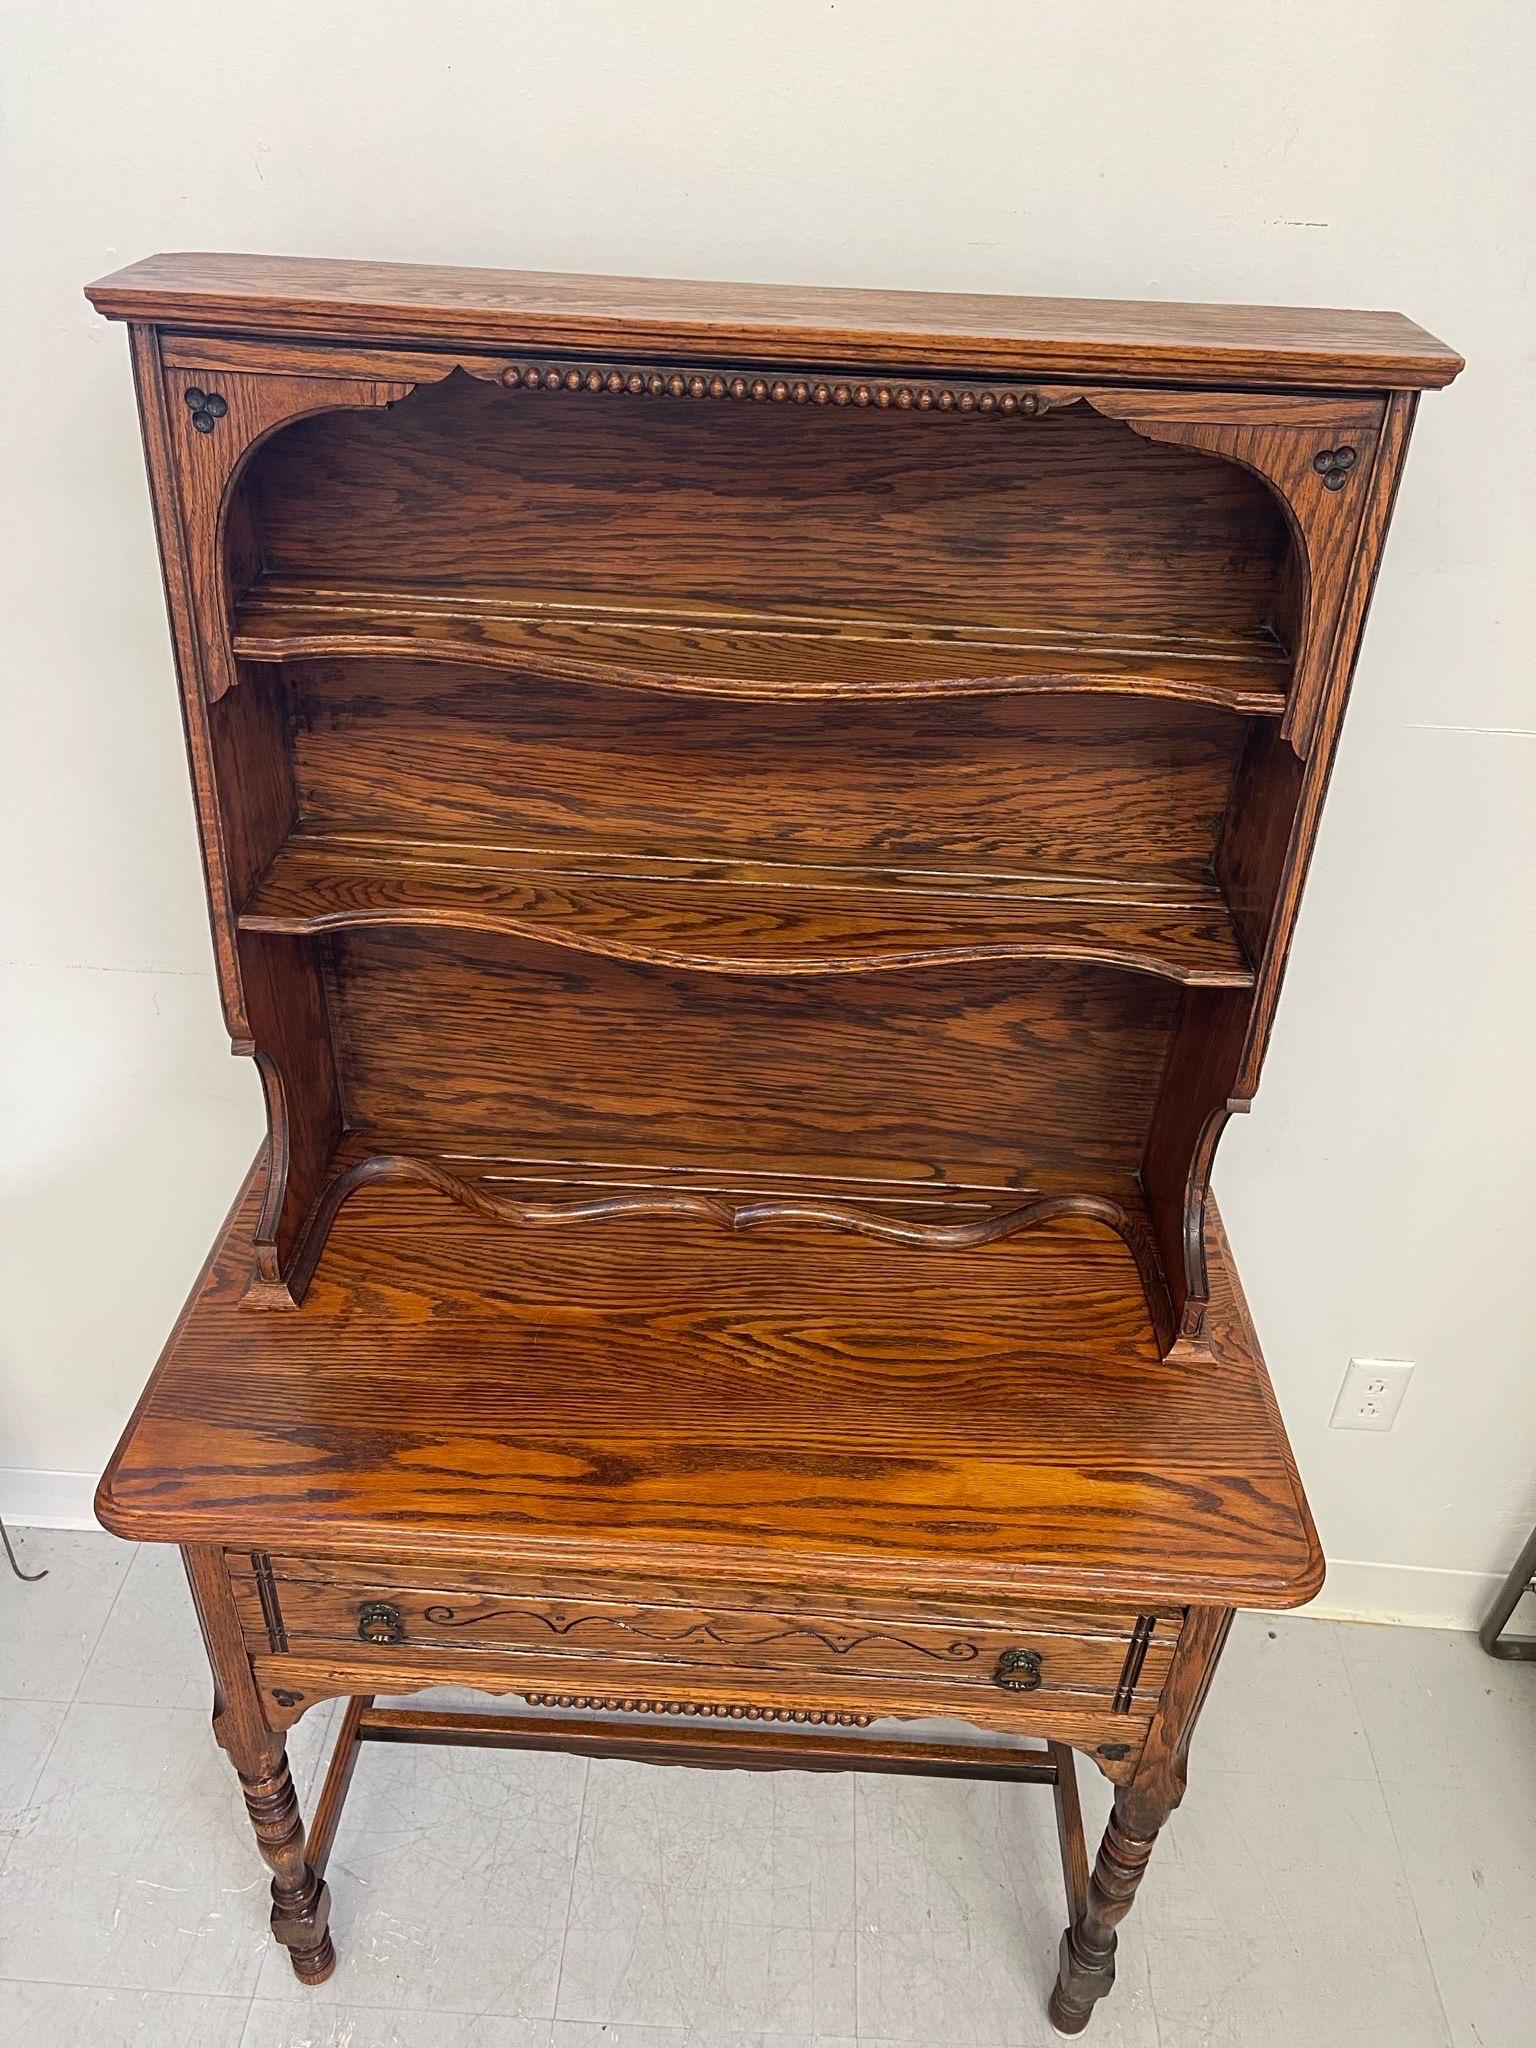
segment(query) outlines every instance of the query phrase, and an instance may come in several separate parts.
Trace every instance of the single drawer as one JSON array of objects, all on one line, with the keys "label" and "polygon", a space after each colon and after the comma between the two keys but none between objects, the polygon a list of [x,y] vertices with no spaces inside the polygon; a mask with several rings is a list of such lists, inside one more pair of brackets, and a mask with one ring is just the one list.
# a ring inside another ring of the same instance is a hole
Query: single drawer
[{"label": "single drawer", "polygon": [[441,1682],[477,1683],[476,1668],[526,1668],[528,1686],[545,1693],[610,1693],[667,1686],[728,1685],[733,1677],[844,1680],[876,1706],[916,1695],[929,1713],[965,1715],[967,1703],[1033,1696],[1145,1716],[1157,1702],[1182,1617],[1177,1611],[954,1609],[932,1601],[890,1610],[764,1588],[577,1587],[491,1575],[467,1584],[415,1568],[230,1553],[230,1566],[247,1642],[253,1655],[327,1656],[397,1666],[403,1658],[424,1657]]}]

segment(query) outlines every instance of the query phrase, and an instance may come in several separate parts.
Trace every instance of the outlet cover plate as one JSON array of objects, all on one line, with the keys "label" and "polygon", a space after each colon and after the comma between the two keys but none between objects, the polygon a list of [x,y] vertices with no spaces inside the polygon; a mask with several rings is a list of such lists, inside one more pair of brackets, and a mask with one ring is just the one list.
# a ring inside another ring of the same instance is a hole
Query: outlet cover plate
[{"label": "outlet cover plate", "polygon": [[1352,1359],[1349,1363],[1329,1424],[1334,1428],[1384,1432],[1393,1429],[1414,1367],[1411,1362],[1370,1359]]}]

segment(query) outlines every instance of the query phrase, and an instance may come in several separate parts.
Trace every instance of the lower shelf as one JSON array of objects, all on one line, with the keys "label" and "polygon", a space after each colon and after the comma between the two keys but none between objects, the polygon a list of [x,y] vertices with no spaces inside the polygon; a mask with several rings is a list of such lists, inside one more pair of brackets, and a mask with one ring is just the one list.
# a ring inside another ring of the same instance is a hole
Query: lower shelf
[{"label": "lower shelf", "polygon": [[403,841],[311,832],[292,835],[263,874],[239,920],[243,930],[297,935],[379,925],[451,928],[506,933],[634,960],[737,974],[840,973],[989,960],[1096,961],[1198,987],[1249,987],[1254,977],[1217,883],[1185,875],[989,874],[753,860],[731,860]]},{"label": "lower shelf", "polygon": [[340,1209],[361,1190],[390,1184],[433,1191],[488,1223],[532,1230],[646,1219],[676,1219],[713,1224],[736,1234],[770,1228],[842,1232],[931,1252],[960,1252],[991,1245],[1061,1219],[1080,1218],[1105,1226],[1122,1238],[1137,1264],[1153,1326],[1164,1341],[1171,1323],[1166,1288],[1138,1185],[1131,1176],[1108,1176],[1090,1186],[1059,1163],[1032,1186],[1005,1188],[800,1177],[694,1173],[545,1161],[423,1149],[419,1141],[374,1131],[353,1131],[342,1139],[283,1281],[252,1280],[248,1297],[254,1305],[291,1309],[303,1300]]}]

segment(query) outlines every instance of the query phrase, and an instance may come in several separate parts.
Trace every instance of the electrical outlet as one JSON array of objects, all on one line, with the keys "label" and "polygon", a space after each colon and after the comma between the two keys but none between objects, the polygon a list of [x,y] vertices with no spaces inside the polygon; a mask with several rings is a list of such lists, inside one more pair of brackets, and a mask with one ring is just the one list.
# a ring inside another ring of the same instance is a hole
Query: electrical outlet
[{"label": "electrical outlet", "polygon": [[1349,1363],[1329,1425],[1335,1428],[1384,1432],[1393,1429],[1414,1367],[1412,1362],[1352,1359]]}]

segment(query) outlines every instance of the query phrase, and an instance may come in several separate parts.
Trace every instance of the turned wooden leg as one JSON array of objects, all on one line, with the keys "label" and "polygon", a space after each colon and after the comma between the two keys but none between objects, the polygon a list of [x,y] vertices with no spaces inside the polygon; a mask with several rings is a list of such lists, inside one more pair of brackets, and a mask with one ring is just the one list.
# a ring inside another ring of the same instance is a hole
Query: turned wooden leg
[{"label": "turned wooden leg", "polygon": [[1232,1620],[1231,1609],[1193,1608],[1188,1610],[1163,1692],[1133,1778],[1117,1788],[1114,1807],[1088,1883],[1086,1902],[1064,1933],[1059,1952],[1059,1975],[1049,2001],[1049,2018],[1060,2034],[1077,2035],[1087,2027],[1094,2006],[1114,1985],[1118,1925],[1130,1911],[1159,1831],[1181,1799],[1186,1785],[1188,1745]]},{"label": "turned wooden leg", "polygon": [[302,1982],[315,1985],[330,1977],[337,1959],[328,1929],[329,1890],[306,1860],[304,1830],[285,1752],[281,1745],[253,1773],[237,1766],[245,1801],[262,1856],[273,1872],[271,1924],[274,1935],[289,1951],[293,1971]]},{"label": "turned wooden leg", "polygon": [[1118,1810],[1112,1813],[1090,1877],[1086,1910],[1063,1934],[1060,1951],[1060,1974],[1049,2003],[1049,2017],[1058,2031],[1069,2035],[1084,2031],[1096,2002],[1109,1991],[1114,1981],[1118,1923],[1129,1913],[1157,1834],[1137,1834],[1121,1821]]},{"label": "turned wooden leg", "polygon": [[337,1961],[328,1928],[329,1891],[307,1859],[304,1828],[286,1756],[285,1734],[268,1726],[252,1672],[222,1552],[210,1546],[183,1546],[183,1555],[214,1677],[214,1735],[236,1768],[260,1853],[273,1873],[271,1923],[274,1935],[288,1949],[295,1974],[306,1984],[318,1984],[330,1976]]}]

